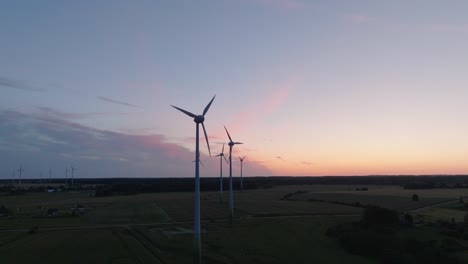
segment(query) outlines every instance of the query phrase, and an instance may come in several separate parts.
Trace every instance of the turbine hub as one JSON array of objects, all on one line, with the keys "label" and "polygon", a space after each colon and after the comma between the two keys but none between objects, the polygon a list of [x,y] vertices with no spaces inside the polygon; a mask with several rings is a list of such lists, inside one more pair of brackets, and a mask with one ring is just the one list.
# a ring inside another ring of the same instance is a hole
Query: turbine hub
[{"label": "turbine hub", "polygon": [[233,146],[235,145],[234,142],[233,143],[232,141],[227,144],[232,147]]},{"label": "turbine hub", "polygon": [[203,123],[205,119],[203,115],[199,115],[194,118],[194,122],[199,123]]}]

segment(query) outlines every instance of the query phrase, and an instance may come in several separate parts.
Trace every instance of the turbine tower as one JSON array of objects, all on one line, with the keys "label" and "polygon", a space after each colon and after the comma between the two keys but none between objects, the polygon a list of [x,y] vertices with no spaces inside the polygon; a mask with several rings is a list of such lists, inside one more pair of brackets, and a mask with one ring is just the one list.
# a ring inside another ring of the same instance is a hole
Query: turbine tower
[{"label": "turbine tower", "polygon": [[242,157],[239,157],[241,167],[240,165],[240,178],[241,176],[240,183],[240,188],[242,193],[243,191],[243,162],[245,158],[245,155],[244,157],[240,158]]},{"label": "turbine tower", "polygon": [[214,157],[220,157],[220,187],[219,185],[220,193],[220,202],[222,205],[223,201],[223,184],[222,169],[223,157],[226,162],[228,165],[228,162],[224,155],[224,148],[225,144],[223,142],[222,152]]},{"label": "turbine tower", "polygon": [[20,164],[20,168],[17,170],[19,173],[19,185],[21,186],[22,173],[24,170],[22,168],[22,164]]},{"label": "turbine tower", "polygon": [[68,170],[69,172],[68,168],[66,168],[65,173],[65,185],[67,184],[68,174]]},{"label": "turbine tower", "polygon": [[200,233],[201,235],[200,220],[200,191],[199,168],[199,126],[201,123],[203,130],[208,148],[209,153],[210,157],[211,155],[208,138],[204,124],[206,114],[215,98],[215,95],[205,108],[202,115],[196,115],[192,113],[172,105],[171,106],[189,116],[195,119],[193,119],[196,124],[196,142],[195,157],[196,155],[195,164],[195,190],[194,213],[194,263],[198,264],[201,263],[201,240]]},{"label": "turbine tower", "polygon": [[228,144],[230,148],[229,151],[229,197],[229,206],[231,219],[231,223],[233,222],[234,216],[233,198],[232,185],[232,149],[234,145],[239,144],[244,144],[240,142],[234,142],[231,137],[225,125],[224,127],[225,129],[227,134],[230,141]]}]

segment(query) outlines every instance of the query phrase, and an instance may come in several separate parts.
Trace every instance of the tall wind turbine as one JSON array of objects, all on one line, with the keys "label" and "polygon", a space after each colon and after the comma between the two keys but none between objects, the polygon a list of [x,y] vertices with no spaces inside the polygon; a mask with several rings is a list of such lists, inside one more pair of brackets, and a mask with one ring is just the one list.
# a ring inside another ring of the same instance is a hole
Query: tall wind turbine
[{"label": "tall wind turbine", "polygon": [[225,144],[223,142],[222,152],[214,157],[220,157],[220,187],[219,185],[220,193],[220,202],[222,205],[223,199],[223,184],[222,169],[223,157],[226,162],[228,165],[228,162],[224,155],[224,148]]},{"label": "tall wind turbine", "polygon": [[230,141],[228,144],[230,148],[229,151],[229,177],[229,206],[231,218],[231,223],[233,222],[234,214],[233,199],[233,195],[232,188],[233,190],[232,181],[232,149],[234,145],[239,144],[244,144],[240,142],[234,142],[231,137],[225,125],[224,127],[225,129],[227,134]]},{"label": "tall wind turbine", "polygon": [[19,185],[21,185],[22,173],[24,170],[22,168],[22,164],[20,164],[20,168],[17,170],[19,173]]},{"label": "tall wind turbine", "polygon": [[239,157],[241,167],[240,165],[240,178],[241,176],[240,183],[240,188],[242,193],[243,191],[243,162],[245,158],[245,155],[244,157],[240,158],[242,157]]},{"label": "tall wind turbine", "polygon": [[200,220],[200,191],[199,168],[199,126],[201,123],[203,130],[208,148],[209,153],[211,157],[211,155],[208,138],[204,124],[205,116],[209,109],[212,103],[215,98],[215,95],[205,108],[202,115],[196,115],[183,109],[177,107],[172,105],[171,106],[189,116],[195,119],[193,119],[196,124],[196,142],[195,157],[196,155],[195,164],[195,190],[194,213],[194,263],[198,264],[201,263],[201,240],[200,233],[201,235]]}]

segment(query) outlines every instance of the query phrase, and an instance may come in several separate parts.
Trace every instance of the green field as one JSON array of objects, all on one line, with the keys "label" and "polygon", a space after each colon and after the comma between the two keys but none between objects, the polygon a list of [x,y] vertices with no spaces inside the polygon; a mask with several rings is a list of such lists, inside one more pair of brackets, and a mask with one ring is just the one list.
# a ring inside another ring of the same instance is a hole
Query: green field
[{"label": "green field", "polygon": [[[327,229],[338,224],[358,220],[364,208],[347,205],[353,203],[372,204],[403,211],[417,209],[412,214],[429,219],[452,219],[461,222],[466,210],[454,204],[459,197],[468,193],[460,189],[407,190],[394,186],[367,186],[369,191],[355,191],[356,186],[324,185],[305,186],[284,186],[275,188],[235,192],[234,201],[236,218],[232,226],[228,220],[227,191],[224,197],[224,203],[220,205],[218,192],[203,192],[201,196],[202,232],[202,252],[204,263],[310,263],[311,258],[317,263],[376,263],[375,260],[351,254],[343,250],[336,240],[325,235]],[[16,196],[1,196],[0,204],[14,211],[14,218],[0,217],[0,249],[1,263],[176,263],[190,263],[192,259],[192,241],[193,193],[159,193],[104,197],[93,197],[90,192],[62,192],[58,193],[28,193]],[[84,213],[72,216],[69,209],[79,204],[83,206]],[[51,208],[58,208],[58,215],[48,216],[46,211]],[[415,192],[421,198],[415,202],[410,198]],[[455,202],[430,206],[451,200]],[[464,258],[466,254],[459,254]]]}]

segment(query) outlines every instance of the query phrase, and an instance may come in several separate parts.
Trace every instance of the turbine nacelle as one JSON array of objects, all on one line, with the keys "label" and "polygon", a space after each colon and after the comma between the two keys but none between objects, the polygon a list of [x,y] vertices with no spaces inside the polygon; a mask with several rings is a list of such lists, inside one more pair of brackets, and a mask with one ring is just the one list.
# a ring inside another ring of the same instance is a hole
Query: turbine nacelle
[{"label": "turbine nacelle", "polygon": [[232,147],[233,146],[237,144],[244,144],[240,142],[232,142],[232,141],[227,144]]},{"label": "turbine nacelle", "polygon": [[200,124],[198,123],[203,123],[205,119],[203,115],[198,115],[194,118],[194,122]]}]

